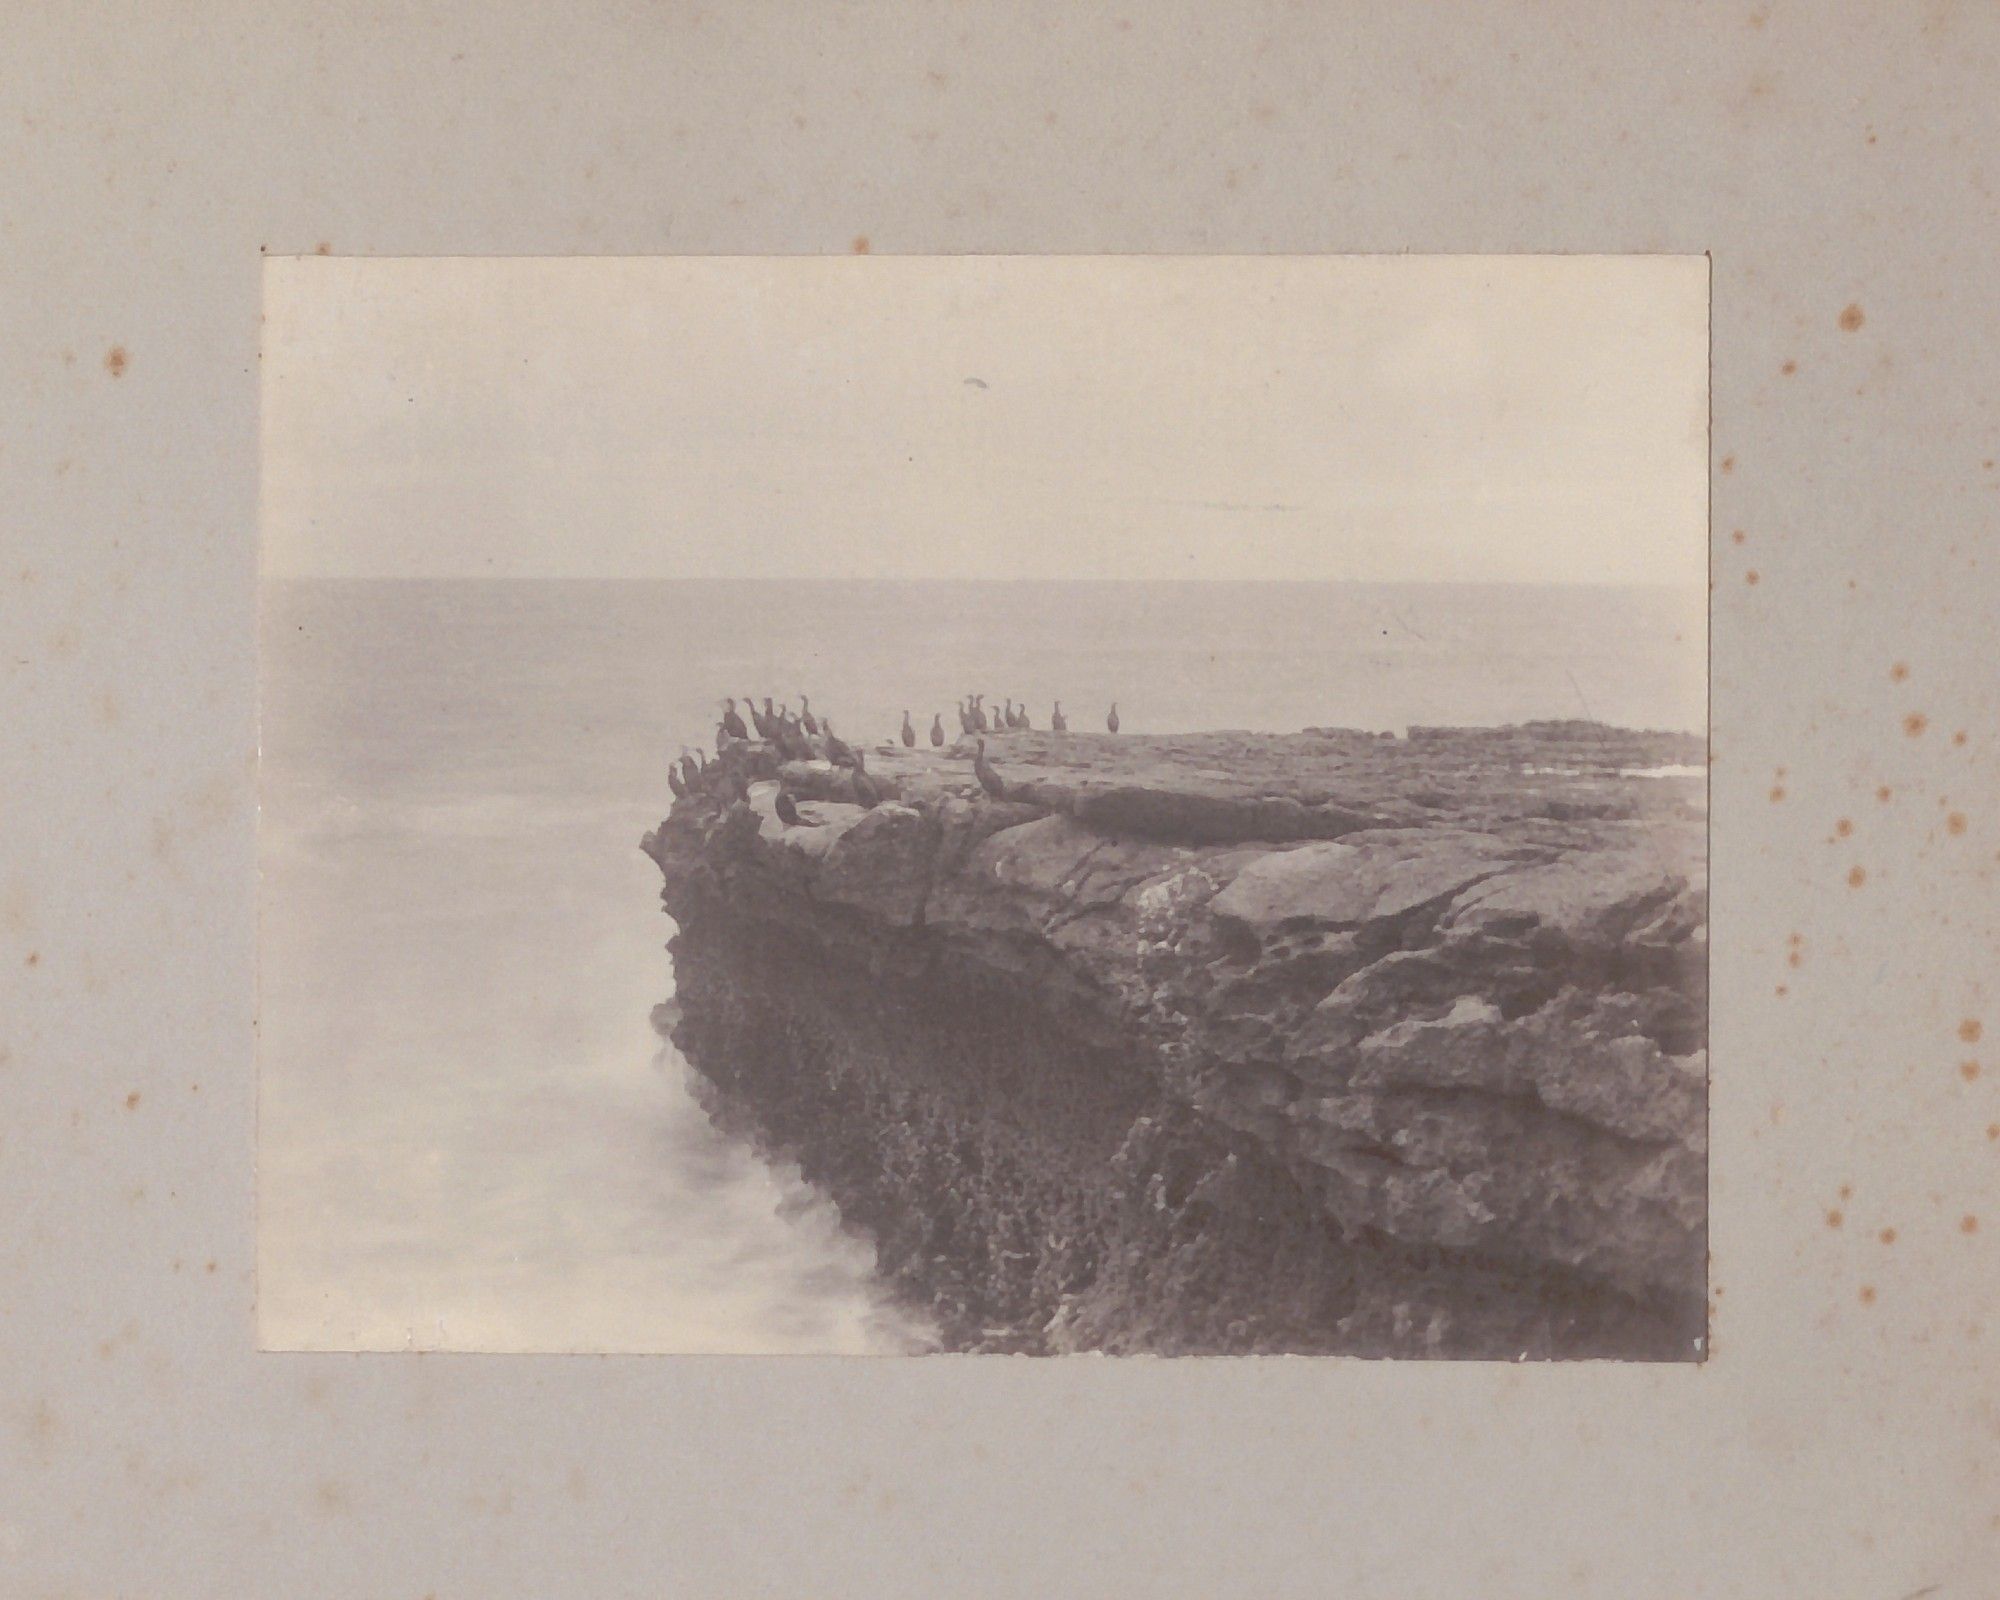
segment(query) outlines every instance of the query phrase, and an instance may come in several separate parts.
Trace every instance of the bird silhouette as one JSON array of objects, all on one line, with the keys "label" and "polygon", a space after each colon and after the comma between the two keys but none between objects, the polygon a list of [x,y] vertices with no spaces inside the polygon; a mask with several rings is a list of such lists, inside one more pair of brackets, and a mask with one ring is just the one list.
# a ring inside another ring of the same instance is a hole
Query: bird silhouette
[{"label": "bird silhouette", "polygon": [[983,695],[974,695],[971,700],[971,710],[973,730],[983,733],[988,731],[989,726],[987,713],[982,703]]},{"label": "bird silhouette", "polygon": [[798,811],[794,799],[788,790],[781,786],[774,800],[774,810],[781,823],[788,827],[809,826],[817,825],[803,818]]},{"label": "bird silhouette", "polygon": [[930,742],[933,747],[942,747],[945,741],[945,732],[942,725],[941,713],[934,713],[934,719],[930,734]]},{"label": "bird silhouette", "polygon": [[827,758],[836,767],[854,767],[857,759],[852,747],[835,735],[830,720],[822,722]]},{"label": "bird silhouette", "polygon": [[669,764],[667,776],[669,787],[676,799],[686,798],[688,787],[681,774],[678,761]]},{"label": "bird silhouette", "polygon": [[865,768],[865,760],[860,752],[856,752],[854,769],[852,774],[851,785],[856,802],[865,809],[873,809],[883,800],[881,791]]},{"label": "bird silhouette", "polygon": [[958,717],[961,727],[962,734],[971,734],[974,730],[974,725],[970,709],[970,699],[961,699],[958,706]]},{"label": "bird silhouette", "polygon": [[983,738],[978,741],[977,751],[974,758],[974,772],[983,790],[994,799],[1005,799],[1007,791],[1005,785],[986,757],[986,743]]},{"label": "bird silhouette", "polygon": [[1059,701],[1055,701],[1051,721],[1051,727],[1054,732],[1067,732],[1067,723]]},{"label": "bird silhouette", "polygon": [[1120,724],[1116,703],[1113,701],[1108,715],[1106,724],[1109,732],[1115,734],[1119,732]]},{"label": "bird silhouette", "polygon": [[799,719],[805,733],[810,736],[817,736],[820,731],[819,723],[810,711],[808,697],[802,691],[801,696],[801,711]]},{"label": "bird silhouette", "polygon": [[916,735],[909,710],[904,710],[901,731],[901,738],[903,745],[907,748],[914,748],[916,741]]},{"label": "bird silhouette", "polygon": [[741,740],[749,738],[748,730],[736,708],[736,701],[732,698],[727,698],[724,703],[725,709],[721,724],[733,738]]}]

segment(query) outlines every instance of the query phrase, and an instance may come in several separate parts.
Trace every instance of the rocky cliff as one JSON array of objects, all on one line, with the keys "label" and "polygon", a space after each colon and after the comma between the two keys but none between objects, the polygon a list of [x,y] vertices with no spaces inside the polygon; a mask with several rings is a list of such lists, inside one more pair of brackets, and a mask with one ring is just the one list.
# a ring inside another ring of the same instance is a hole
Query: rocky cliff
[{"label": "rocky cliff", "polygon": [[[987,741],[1007,797],[982,794],[965,748],[866,751],[881,804],[862,809],[848,773],[741,745],[643,843],[663,871],[678,994],[661,1023],[709,1086],[712,1115],[791,1158],[875,1239],[882,1270],[962,1349],[1297,1352],[1466,1357],[1698,1358],[1704,1324],[1706,1141],[1706,826],[1699,740],[1580,723],[1498,729],[1153,737],[1011,733]],[[811,826],[784,827],[771,808],[781,774]]]}]

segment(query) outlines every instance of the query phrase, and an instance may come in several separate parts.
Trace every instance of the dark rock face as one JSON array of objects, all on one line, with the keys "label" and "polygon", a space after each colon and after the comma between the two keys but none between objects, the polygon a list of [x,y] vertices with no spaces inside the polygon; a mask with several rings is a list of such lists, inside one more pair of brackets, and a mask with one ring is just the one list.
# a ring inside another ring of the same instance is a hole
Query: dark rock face
[{"label": "dark rock face", "polygon": [[858,809],[843,773],[743,746],[724,759],[754,778],[783,774],[812,827],[783,828],[765,787],[732,806],[692,795],[644,843],[663,871],[679,995],[661,1022],[712,1088],[711,1114],[794,1159],[876,1243],[883,1272],[934,1312],[952,1348],[1695,1359],[1704,1329],[1706,1214],[1706,877],[1700,741],[1576,723],[1504,729],[1141,738],[1023,733],[988,737],[1009,800],[981,795],[965,749],[867,752],[884,804]]}]

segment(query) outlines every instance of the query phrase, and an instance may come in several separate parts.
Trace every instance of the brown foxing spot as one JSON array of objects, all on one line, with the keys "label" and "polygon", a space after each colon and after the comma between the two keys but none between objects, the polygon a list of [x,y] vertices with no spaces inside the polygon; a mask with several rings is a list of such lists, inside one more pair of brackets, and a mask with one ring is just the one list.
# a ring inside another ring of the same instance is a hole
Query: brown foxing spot
[{"label": "brown foxing spot", "polygon": [[1906,663],[1896,662],[1890,669],[1889,675],[1893,681],[1900,682],[1906,680],[1909,675],[1909,669]]},{"label": "brown foxing spot", "polygon": [[1780,984],[1775,987],[1775,995],[1780,998],[1787,996],[1789,992],[1787,985]]},{"label": "brown foxing spot", "polygon": [[1948,832],[1954,835],[1963,835],[1967,828],[1967,820],[1963,813],[1953,812],[1948,816],[1946,824]]},{"label": "brown foxing spot", "polygon": [[1783,375],[1788,376],[1795,374],[1797,370],[1797,362],[1794,360],[1786,360],[1782,365],[1780,370]]},{"label": "brown foxing spot", "polygon": [[1959,1024],[1958,1035],[1966,1043],[1977,1043],[1982,1036],[1983,1026],[1980,1020],[1975,1018],[1966,1018]]},{"label": "brown foxing spot", "polygon": [[1736,461],[1734,454],[1724,456],[1719,464],[1719,470],[1725,474],[1733,472]]},{"label": "brown foxing spot", "polygon": [[1862,1305],[1871,1305],[1875,1303],[1877,1297],[1875,1288],[1871,1285],[1862,1285],[1857,1295]]},{"label": "brown foxing spot", "polygon": [[1844,1184],[1840,1186],[1838,1193],[1841,1200],[1846,1201],[1851,1200],[1853,1193],[1852,1185]]},{"label": "brown foxing spot", "polygon": [[27,957],[25,964],[30,967],[38,966],[41,958],[39,951],[31,951]]},{"label": "brown foxing spot", "polygon": [[1865,315],[1858,303],[1851,303],[1839,314],[1838,325],[1843,331],[1852,332],[1859,330],[1865,322]]},{"label": "brown foxing spot", "polygon": [[1866,869],[1856,864],[1850,871],[1847,877],[1847,881],[1850,887],[1858,889],[1865,884],[1867,876]]},{"label": "brown foxing spot", "polygon": [[1960,1074],[1968,1082],[1976,1081],[1981,1072],[1981,1064],[1975,1059],[1967,1059],[1960,1063]]},{"label": "brown foxing spot", "polygon": [[1844,1215],[1842,1211],[1836,1208],[1826,1211],[1825,1220],[1827,1226],[1832,1229],[1840,1229],[1844,1223]]},{"label": "brown foxing spot", "polygon": [[1968,1234],[1975,1233],[1978,1229],[1978,1220],[1976,1216],[1968,1213],[1962,1219],[1960,1225],[1961,1231]]},{"label": "brown foxing spot", "polygon": [[1912,712],[1905,717],[1903,725],[1906,736],[1919,737],[1925,732],[1928,726],[1927,716],[1919,712]]},{"label": "brown foxing spot", "polygon": [[865,235],[857,235],[853,240],[850,247],[851,253],[859,255],[869,254],[871,247],[869,238]]},{"label": "brown foxing spot", "polygon": [[1851,837],[1853,830],[1853,825],[1850,819],[1842,817],[1836,821],[1834,833],[1841,838]]},{"label": "brown foxing spot", "polygon": [[1989,1141],[2000,1142],[2000,1123],[1990,1123],[1986,1130],[1986,1136]]},{"label": "brown foxing spot", "polygon": [[142,1099],[139,1091],[135,1090],[128,1093],[124,1101],[125,1106],[128,1111],[136,1109]]},{"label": "brown foxing spot", "polygon": [[1739,545],[1745,543],[1747,536],[1745,531],[1741,529],[1737,529],[1732,532],[1732,541]]},{"label": "brown foxing spot", "polygon": [[1897,1230],[1893,1227],[1885,1227],[1880,1232],[1878,1236],[1881,1243],[1885,1245],[1890,1245],[1894,1243],[1897,1237]]},{"label": "brown foxing spot", "polygon": [[1760,573],[1755,569],[1749,569],[1744,576],[1744,580],[1747,585],[1756,585],[1760,580]]},{"label": "brown foxing spot", "polygon": [[1773,803],[1782,802],[1786,796],[1786,789],[1781,785],[1774,785],[1769,793],[1769,798]]},{"label": "brown foxing spot", "polygon": [[1968,735],[1966,731],[1961,729],[1955,732],[1952,737],[1952,743],[1956,746],[1964,746],[1968,740]]},{"label": "brown foxing spot", "polygon": [[1887,785],[1877,787],[1876,796],[1879,802],[1886,803],[1892,798],[1893,790]]},{"label": "brown foxing spot", "polygon": [[1790,966],[1796,969],[1802,965],[1802,954],[1800,950],[1794,949],[1788,953],[1787,959]]},{"label": "brown foxing spot", "polygon": [[114,378],[121,377],[129,364],[128,354],[122,345],[113,345],[104,358],[105,369]]}]

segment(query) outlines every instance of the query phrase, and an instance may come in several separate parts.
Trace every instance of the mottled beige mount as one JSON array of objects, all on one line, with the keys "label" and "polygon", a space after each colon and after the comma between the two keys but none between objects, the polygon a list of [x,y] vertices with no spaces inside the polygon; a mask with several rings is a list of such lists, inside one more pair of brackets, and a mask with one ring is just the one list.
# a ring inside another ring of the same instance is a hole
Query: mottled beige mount
[{"label": "mottled beige mount", "polygon": [[[687,928],[708,911],[780,927],[850,961],[856,946],[1012,983],[1039,1024],[1145,1061],[1164,1102],[1268,1156],[1342,1237],[1383,1242],[1415,1264],[1410,1277],[1352,1305],[1335,1346],[1441,1354],[1502,1353],[1525,1321],[1518,1304],[1477,1326],[1502,1295],[1483,1282],[1471,1303],[1454,1303],[1448,1280],[1469,1263],[1519,1277],[1519,1298],[1554,1300],[1543,1329],[1559,1326],[1566,1289],[1631,1298],[1640,1321],[1655,1314],[1662,1338],[1518,1337],[1542,1354],[1699,1354],[1705,1252],[1706,826],[1699,740],[1568,723],[1495,730],[1414,730],[1407,739],[1344,731],[1139,737],[1033,734],[990,735],[987,752],[1009,792],[997,801],[979,791],[966,742],[946,751],[881,746],[865,752],[885,804],[854,806],[847,773],[741,746],[727,762],[754,777],[783,776],[812,826],[785,828],[772,812],[773,784],[730,809],[697,795],[645,842],[667,876],[666,903]],[[1436,1261],[1445,1287],[1426,1286],[1419,1265]]]}]

